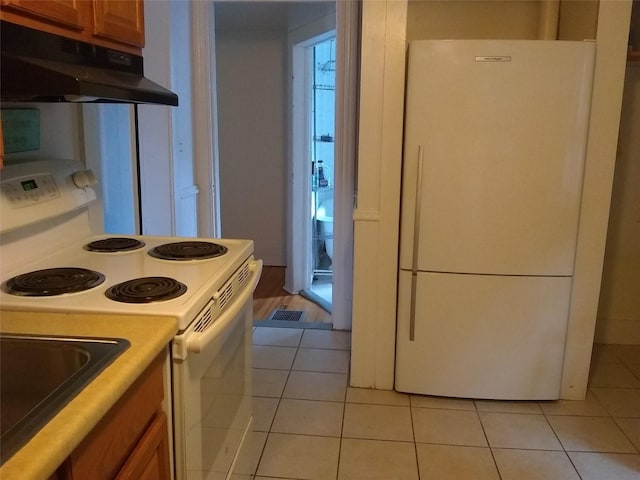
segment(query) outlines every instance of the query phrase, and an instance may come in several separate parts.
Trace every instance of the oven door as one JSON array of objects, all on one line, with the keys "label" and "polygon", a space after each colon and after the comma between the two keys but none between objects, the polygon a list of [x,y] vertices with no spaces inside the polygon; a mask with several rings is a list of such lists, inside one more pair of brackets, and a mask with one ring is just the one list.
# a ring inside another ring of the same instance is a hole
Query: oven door
[{"label": "oven door", "polygon": [[250,263],[250,275],[243,288],[215,321],[203,332],[194,332],[195,320],[187,330],[174,339],[174,353],[172,361],[175,471],[177,480],[224,480],[231,476],[233,464],[247,432],[251,421],[251,372],[252,295],[262,270],[262,262],[258,260]]}]

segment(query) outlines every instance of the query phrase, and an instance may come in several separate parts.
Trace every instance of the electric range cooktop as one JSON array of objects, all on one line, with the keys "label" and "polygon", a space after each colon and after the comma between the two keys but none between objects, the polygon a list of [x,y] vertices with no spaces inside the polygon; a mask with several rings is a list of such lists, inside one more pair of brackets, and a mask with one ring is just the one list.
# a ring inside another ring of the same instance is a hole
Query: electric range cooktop
[{"label": "electric range cooktop", "polygon": [[195,316],[233,274],[250,260],[254,244],[250,240],[136,236],[122,236],[100,235],[77,240],[54,254],[21,266],[10,272],[4,272],[0,289],[0,304],[4,310],[59,311],[172,316],[184,321]]}]

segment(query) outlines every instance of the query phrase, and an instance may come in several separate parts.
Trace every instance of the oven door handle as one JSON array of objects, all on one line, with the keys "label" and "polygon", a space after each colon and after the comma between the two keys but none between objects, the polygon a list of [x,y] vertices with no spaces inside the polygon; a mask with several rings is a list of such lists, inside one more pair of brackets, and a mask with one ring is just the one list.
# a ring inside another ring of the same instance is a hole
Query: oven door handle
[{"label": "oven door handle", "polygon": [[203,332],[187,332],[183,340],[186,345],[186,349],[187,353],[199,353],[208,347],[207,346],[217,338],[219,334],[229,326],[251,298],[259,280],[261,275],[263,264],[262,260],[254,260],[249,265],[249,269],[252,273],[248,281],[248,285],[242,291],[239,296],[234,299],[229,307]]}]

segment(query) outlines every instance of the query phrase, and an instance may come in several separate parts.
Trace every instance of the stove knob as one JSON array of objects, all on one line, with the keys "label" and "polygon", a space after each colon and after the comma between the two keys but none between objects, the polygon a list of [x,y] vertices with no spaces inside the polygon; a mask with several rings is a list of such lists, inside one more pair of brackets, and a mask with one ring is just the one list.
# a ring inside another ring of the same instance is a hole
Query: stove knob
[{"label": "stove knob", "polygon": [[96,184],[97,180],[95,175],[92,171],[87,169],[87,170],[76,171],[72,175],[72,179],[75,185],[79,188],[84,188],[92,186]]}]

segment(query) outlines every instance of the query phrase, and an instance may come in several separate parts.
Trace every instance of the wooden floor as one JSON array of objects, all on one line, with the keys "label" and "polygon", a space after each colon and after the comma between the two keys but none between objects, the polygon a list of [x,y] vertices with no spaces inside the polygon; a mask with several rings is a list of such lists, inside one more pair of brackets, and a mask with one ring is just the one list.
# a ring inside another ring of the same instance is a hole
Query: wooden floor
[{"label": "wooden floor", "polygon": [[274,309],[303,310],[306,312],[304,322],[317,322],[332,323],[332,318],[330,314],[316,304],[299,295],[291,294],[283,289],[284,283],[285,267],[280,267],[264,266],[261,278],[256,288],[253,299],[253,314],[254,320],[265,320]]}]

